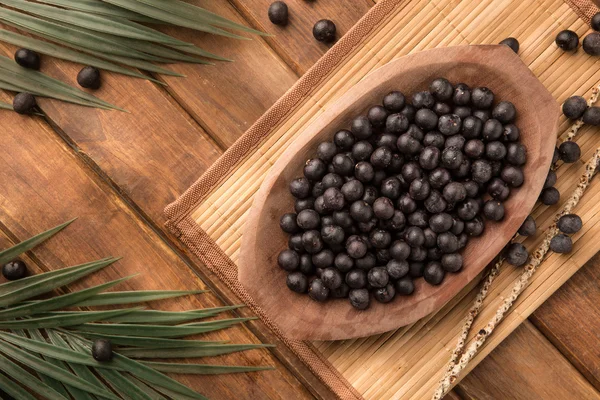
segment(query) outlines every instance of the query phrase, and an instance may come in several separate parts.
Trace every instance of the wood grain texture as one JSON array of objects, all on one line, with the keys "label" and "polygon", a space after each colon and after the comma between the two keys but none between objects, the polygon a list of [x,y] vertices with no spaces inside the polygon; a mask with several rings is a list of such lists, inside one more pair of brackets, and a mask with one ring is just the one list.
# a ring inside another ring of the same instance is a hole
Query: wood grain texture
[{"label": "wood grain texture", "polygon": [[331,45],[318,42],[313,37],[312,30],[315,23],[322,19],[331,19],[335,24],[338,38],[342,36],[375,4],[372,0],[356,0],[341,2],[337,0],[286,0],[289,12],[289,23],[285,26],[279,26],[272,24],[268,18],[267,12],[272,0],[229,0],[255,27],[276,36],[265,39],[285,62],[300,76],[305,72],[326,52]]},{"label": "wood grain texture", "polygon": [[498,399],[527,399],[531,400],[540,399],[600,399],[600,393],[564,358],[540,332],[528,322],[524,322],[501,344],[467,376],[462,380],[457,391],[465,399],[489,400]]},{"label": "wood grain texture", "polygon": [[[51,122],[66,140],[77,150],[78,154],[92,164],[144,213],[160,225],[164,205],[173,199],[195,180],[199,171],[204,171],[217,159],[221,151],[199,126],[181,109],[166,92],[151,82],[103,71],[103,86],[93,93],[102,99],[127,109],[129,113],[88,108],[47,99],[39,99],[39,103]],[[76,86],[76,76],[82,65],[45,57],[41,72]],[[12,57],[15,47],[2,44],[0,48],[6,56]]]},{"label": "wood grain texture", "polygon": [[[537,200],[551,162],[555,146],[554,138],[559,114],[558,106],[551,95],[515,54],[505,46],[464,46],[430,50],[406,56],[387,64],[367,76],[327,109],[316,121],[299,133],[300,137],[289,146],[272,167],[255,197],[243,234],[239,262],[239,279],[256,302],[287,335],[295,339],[336,340],[367,336],[389,331],[414,322],[439,308],[451,299],[486,267],[516,232]],[[356,310],[346,301],[315,302],[307,296],[291,293],[284,283],[287,273],[277,266],[276,260],[279,252],[287,247],[288,236],[279,229],[279,217],[293,209],[293,200],[289,193],[289,183],[300,174],[306,160],[314,156],[319,143],[331,140],[332,132],[348,126],[355,115],[363,115],[369,107],[380,102],[384,95],[397,88],[408,94],[422,90],[438,76],[444,76],[452,82],[468,82],[471,87],[486,86],[493,90],[497,98],[511,101],[519,111],[518,124],[523,145],[527,148],[528,161],[523,170],[528,183],[514,192],[505,204],[507,218],[496,224],[488,222],[484,234],[471,240],[463,253],[465,267],[459,273],[447,275],[442,285],[432,286],[421,280],[416,281],[415,294],[386,304],[375,302],[365,311]]]},{"label": "wood grain texture", "polygon": [[[227,148],[238,138],[298,79],[298,75],[291,70],[264,41],[261,37],[253,35],[251,42],[210,35],[195,31],[178,28],[160,28],[165,32],[186,41],[191,42],[208,51],[233,59],[231,63],[219,62],[214,66],[202,66],[190,64],[171,65],[171,69],[184,74],[188,78],[163,77],[170,86],[166,89],[223,148]],[[211,11],[242,24],[248,24],[227,1],[192,0],[192,4],[199,5]]]},{"label": "wood grain texture", "polygon": [[600,289],[598,285],[600,278],[600,255],[597,254],[563,286],[538,309],[530,318],[533,323],[577,368],[600,391]]},{"label": "wood grain texture", "polygon": [[[153,231],[139,221],[136,216],[86,165],[81,162],[56,134],[52,132],[38,119],[6,112],[2,114],[4,127],[0,133],[0,143],[3,149],[0,155],[0,219],[3,229],[17,242],[75,216],[79,217],[78,221],[34,252],[44,270],[55,269],[111,255],[125,257],[122,261],[70,286],[77,289],[141,272],[143,274],[119,286],[121,290],[144,289],[201,289],[206,287],[183,261],[177,257]],[[213,399],[247,398],[284,399],[293,397],[310,398],[309,392],[266,350],[254,350],[246,353],[218,358],[219,363],[250,365],[276,365],[278,370],[269,372],[216,376],[181,376],[177,378]],[[198,295],[161,302],[160,308],[178,310],[210,307],[222,304],[213,294]],[[204,336],[210,338],[244,343],[259,342],[244,326]],[[205,362],[218,362],[213,358]]]}]

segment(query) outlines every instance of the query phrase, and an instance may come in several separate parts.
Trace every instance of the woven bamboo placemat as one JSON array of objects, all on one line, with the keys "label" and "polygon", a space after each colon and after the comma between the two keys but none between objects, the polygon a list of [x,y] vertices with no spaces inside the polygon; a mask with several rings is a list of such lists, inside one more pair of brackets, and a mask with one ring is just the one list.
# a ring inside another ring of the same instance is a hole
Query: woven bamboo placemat
[{"label": "woven bamboo placemat", "polygon": [[[581,38],[589,29],[588,20],[599,9],[589,0],[462,0],[382,0],[345,36],[283,97],[203,176],[180,198],[166,209],[169,228],[249,305],[269,325],[271,324],[237,281],[236,263],[245,220],[255,194],[271,165],[304,128],[334,101],[369,72],[397,57],[424,49],[457,45],[497,43],[508,36],[517,37],[521,44],[519,55],[559,102],[574,94],[588,96],[600,80],[600,58],[587,56],[580,48],[575,54],[562,52],[553,43],[556,34],[563,29],[573,29]],[[409,326],[380,335],[353,340],[330,342],[305,342],[286,339],[273,327],[287,345],[341,398],[397,399],[430,397],[443,372],[466,312],[474,299],[477,289],[475,280],[441,310]],[[595,180],[575,211],[584,219],[584,228],[574,236],[575,250],[568,256],[553,254],[546,259],[531,283],[470,365],[470,370],[600,249],[600,242],[593,237],[600,232],[597,197],[600,193],[600,184]],[[575,139],[582,149],[582,161],[559,167],[557,187],[566,199],[583,170],[583,164],[600,144],[594,129],[585,126]],[[505,267],[496,279],[479,318],[474,324],[473,333],[490,317],[510,290],[519,273],[517,269]],[[551,207],[538,206],[533,212],[541,231],[551,224],[560,204]],[[540,236],[528,238],[525,244],[532,249],[542,240]],[[563,119],[558,133],[562,137],[570,124]]]}]

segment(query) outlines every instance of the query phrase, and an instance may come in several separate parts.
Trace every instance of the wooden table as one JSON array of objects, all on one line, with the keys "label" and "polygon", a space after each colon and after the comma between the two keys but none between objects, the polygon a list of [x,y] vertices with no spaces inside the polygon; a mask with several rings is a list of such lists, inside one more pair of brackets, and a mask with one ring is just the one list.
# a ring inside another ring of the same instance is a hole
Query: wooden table
[{"label": "wooden table", "polygon": [[[78,222],[27,257],[35,270],[47,270],[110,255],[125,257],[121,262],[76,285],[80,287],[142,271],[142,275],[124,285],[129,289],[172,289],[211,288],[214,292],[194,298],[164,302],[160,306],[174,309],[207,307],[238,302],[229,290],[164,228],[163,208],[192,184],[216,159],[328,49],[311,38],[312,23],[321,18],[332,18],[342,35],[374,4],[372,0],[334,1],[287,0],[291,15],[289,27],[281,28],[269,24],[266,13],[270,0],[193,1],[222,15],[277,35],[245,43],[178,29],[170,32],[185,40],[194,42],[206,49],[235,59],[235,63],[223,63],[213,67],[178,65],[173,68],[188,78],[166,78],[167,88],[143,81],[105,73],[104,87],[97,93],[101,98],[130,110],[131,114],[93,110],[42,99],[40,103],[48,119],[23,117],[7,112],[1,112],[0,152],[0,245],[4,247],[78,215]],[[532,399],[575,399],[600,398],[600,287],[600,259],[597,255],[459,384],[449,398]],[[276,365],[277,371],[212,377],[182,377],[183,381],[213,399],[267,399],[332,398],[331,393],[282,345],[272,352],[259,350],[217,358],[217,362]],[[209,336],[241,343],[278,341],[259,321],[235,328]],[[74,84],[79,65],[44,58],[43,72]],[[11,56],[15,48],[2,45],[1,50]]]}]

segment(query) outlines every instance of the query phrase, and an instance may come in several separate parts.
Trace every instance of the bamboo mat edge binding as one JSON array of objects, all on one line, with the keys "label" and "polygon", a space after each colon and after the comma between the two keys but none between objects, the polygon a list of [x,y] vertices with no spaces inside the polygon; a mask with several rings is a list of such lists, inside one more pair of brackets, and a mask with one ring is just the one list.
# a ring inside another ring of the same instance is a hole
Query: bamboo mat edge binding
[{"label": "bamboo mat edge binding", "polygon": [[[245,302],[309,368],[320,379],[340,398],[349,399],[362,399],[362,395],[335,369],[327,359],[309,343],[286,339],[270,322],[254,304],[237,279],[237,270],[233,263],[190,216],[195,207],[221,183],[251,151],[257,148],[265,137],[300,103],[354,50],[363,42],[370,32],[382,23],[393,8],[408,2],[404,0],[382,0],[375,6],[334,46],[230,148],[219,159],[207,172],[203,175],[179,198],[164,209],[167,219],[166,226],[185,244]],[[588,0],[564,0],[576,13],[580,17],[588,23],[597,8]]]}]

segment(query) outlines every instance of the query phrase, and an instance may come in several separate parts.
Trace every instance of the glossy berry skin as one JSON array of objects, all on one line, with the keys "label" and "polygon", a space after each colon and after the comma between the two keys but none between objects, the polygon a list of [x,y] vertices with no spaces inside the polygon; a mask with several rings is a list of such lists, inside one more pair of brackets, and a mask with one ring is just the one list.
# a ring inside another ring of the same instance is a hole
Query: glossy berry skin
[{"label": "glossy berry skin", "polygon": [[552,187],[544,189],[543,189],[540,195],[540,200],[544,205],[548,205],[548,206],[556,204],[560,201],[560,193],[556,188]]},{"label": "glossy berry skin", "polygon": [[571,163],[575,162],[580,159],[581,154],[581,150],[579,146],[576,142],[570,141],[566,141],[561,144],[558,149],[559,155],[561,160],[566,163]]},{"label": "glossy berry skin", "polygon": [[584,97],[580,96],[572,96],[566,100],[563,104],[562,109],[563,113],[567,118],[572,119],[577,119],[581,118],[588,107],[587,102]]},{"label": "glossy berry skin", "polygon": [[21,259],[17,259],[7,263],[3,265],[2,270],[2,274],[6,279],[11,281],[21,279],[27,275],[27,265]]},{"label": "glossy berry skin", "polygon": [[25,68],[36,70],[40,69],[41,62],[39,54],[35,51],[23,48],[19,48],[15,53],[14,58],[17,63],[21,66]]},{"label": "glossy berry skin", "polygon": [[600,56],[600,32],[591,32],[583,39],[582,46],[585,52],[590,55],[595,56]]},{"label": "glossy berry skin", "polygon": [[86,66],[78,73],[77,77],[77,81],[80,86],[90,89],[95,90],[100,88],[101,84],[101,77],[100,72],[97,68],[90,66]]},{"label": "glossy berry skin", "polygon": [[520,45],[517,39],[513,37],[510,37],[505,39],[500,42],[499,43],[507,46],[512,49],[515,53],[518,53]]},{"label": "glossy berry skin", "polygon": [[567,214],[560,217],[557,223],[558,229],[563,233],[568,234],[572,234],[576,233],[581,229],[583,224],[581,219],[578,215],[574,214]]},{"label": "glossy berry skin", "polygon": [[437,285],[441,284],[444,278],[445,274],[444,270],[440,262],[434,261],[430,261],[432,262],[427,263],[423,272],[423,276],[426,282],[432,285]]},{"label": "glossy berry skin", "polygon": [[518,243],[511,243],[506,249],[504,255],[506,257],[506,261],[510,264],[517,267],[524,265],[527,261],[529,257],[529,254],[526,248],[522,244]]},{"label": "glossy berry skin", "polygon": [[591,25],[592,29],[596,31],[600,31],[600,12],[594,15],[591,20]]},{"label": "glossy berry skin", "polygon": [[369,293],[367,289],[353,289],[349,291],[349,296],[350,303],[353,307],[360,310],[364,310],[369,307],[370,301]]},{"label": "glossy berry skin", "polygon": [[536,223],[532,216],[530,214],[525,220],[521,226],[518,231],[519,234],[523,236],[531,236],[535,234],[537,227],[536,228]]},{"label": "glossy berry skin", "polygon": [[314,24],[313,31],[313,35],[315,39],[321,42],[328,43],[335,41],[336,37],[336,26],[331,20],[323,19]]},{"label": "glossy berry skin", "polygon": [[579,37],[574,31],[570,30],[563,30],[557,34],[555,41],[558,47],[565,51],[572,51],[576,50],[579,44]]},{"label": "glossy berry skin", "polygon": [[268,11],[268,15],[269,19],[273,24],[282,26],[287,25],[288,21],[288,5],[281,1],[274,1],[269,7]]},{"label": "glossy berry skin", "polygon": [[322,302],[326,301],[330,293],[330,289],[326,287],[321,279],[318,278],[309,283],[308,294],[310,298],[318,302]]},{"label": "glossy berry skin", "polygon": [[308,279],[304,273],[300,272],[293,272],[288,275],[286,279],[286,283],[289,289],[297,293],[306,293],[308,289]]},{"label": "glossy berry skin", "polygon": [[111,360],[113,355],[111,341],[104,339],[95,339],[92,345],[92,355],[95,360],[101,362],[107,362]]},{"label": "glossy berry skin", "polygon": [[595,126],[600,126],[600,107],[590,107],[586,109],[585,110],[582,117],[585,124],[587,124]]},{"label": "glossy berry skin", "polygon": [[37,103],[35,97],[31,93],[23,92],[16,95],[13,100],[13,110],[19,114],[26,115],[32,114],[35,110]]},{"label": "glossy berry skin", "polygon": [[572,239],[568,236],[564,234],[560,233],[552,238],[550,242],[550,249],[554,252],[563,254],[571,252],[573,247]]}]

